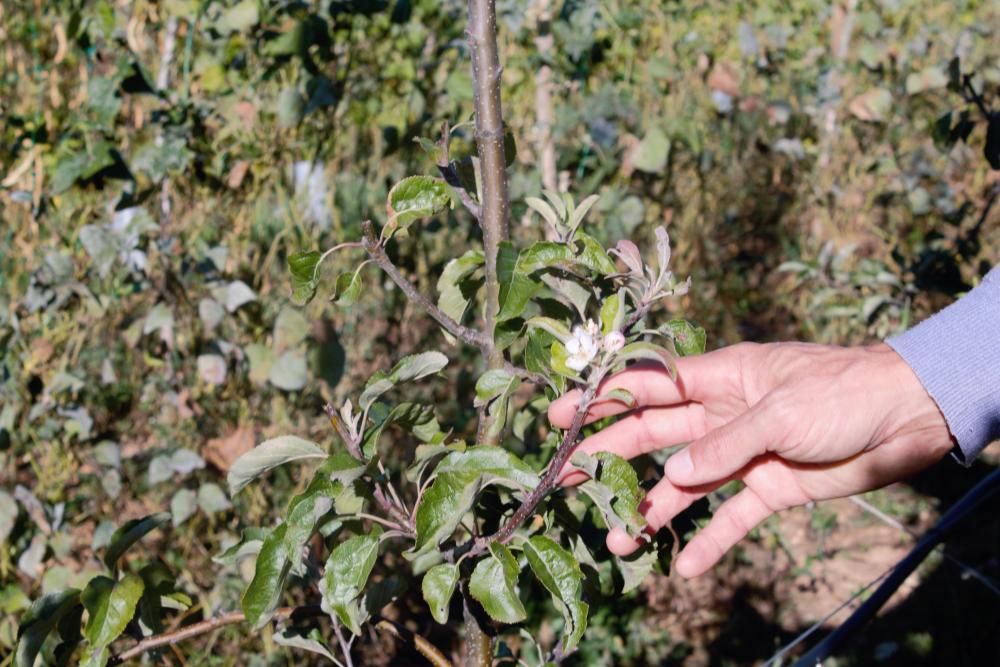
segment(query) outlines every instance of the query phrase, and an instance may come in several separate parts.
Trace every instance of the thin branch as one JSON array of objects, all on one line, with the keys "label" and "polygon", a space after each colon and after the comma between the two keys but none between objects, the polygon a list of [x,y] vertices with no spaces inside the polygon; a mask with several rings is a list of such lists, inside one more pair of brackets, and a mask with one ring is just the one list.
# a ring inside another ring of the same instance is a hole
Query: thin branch
[{"label": "thin branch", "polygon": [[511,539],[515,531],[523,523],[558,484],[563,467],[567,464],[576,448],[581,430],[585,422],[588,411],[595,395],[595,389],[588,386],[582,397],[569,429],[565,433],[559,446],[539,484],[530,493],[502,527],[491,535],[476,539],[469,552],[470,557],[486,551],[490,543],[495,542],[505,543]]},{"label": "thin branch", "polygon": [[421,307],[424,311],[453,336],[471,345],[476,346],[486,351],[492,350],[493,346],[490,340],[480,332],[460,324],[441,310],[439,307],[418,291],[415,285],[402,275],[399,270],[388,256],[375,235],[370,221],[365,221],[362,225],[364,236],[363,246],[371,258],[390,278],[404,293],[410,301]]},{"label": "thin branch", "polygon": [[346,662],[346,667],[354,667],[353,660],[351,656],[351,645],[353,641],[353,637],[350,641],[345,640],[342,632],[340,623],[334,618],[333,625],[335,634]]},{"label": "thin branch", "polygon": [[404,627],[387,619],[383,618],[374,625],[377,629],[385,631],[400,640],[409,643],[435,667],[452,667],[452,663],[429,641],[419,634],[410,631]]},{"label": "thin branch", "polygon": [[[131,648],[110,658],[109,664],[116,665],[139,656],[146,652],[165,646],[169,646],[218,629],[228,625],[245,622],[246,618],[242,612],[229,612],[182,628],[178,630],[152,636],[143,640]],[[288,619],[327,616],[318,604],[305,606],[278,608],[274,614],[273,619]]]}]

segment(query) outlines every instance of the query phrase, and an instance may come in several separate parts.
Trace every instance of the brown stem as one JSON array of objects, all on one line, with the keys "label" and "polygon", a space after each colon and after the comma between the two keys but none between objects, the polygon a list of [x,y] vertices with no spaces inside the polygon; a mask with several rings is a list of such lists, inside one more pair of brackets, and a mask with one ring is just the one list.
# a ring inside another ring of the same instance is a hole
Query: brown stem
[{"label": "brown stem", "polygon": [[467,602],[463,602],[465,635],[465,642],[464,663],[465,667],[492,667],[492,639],[481,627],[479,621],[469,608]]},{"label": "brown stem", "polygon": [[[120,664],[154,649],[175,644],[182,641],[207,633],[225,626],[243,622],[247,619],[242,612],[229,612],[182,628],[174,631],[152,636],[143,640],[131,648],[110,658],[109,664]],[[306,606],[277,608],[274,615],[274,619],[284,619],[325,616],[326,614],[317,604]]]},{"label": "brown stem", "polygon": [[410,301],[421,307],[424,311],[453,336],[471,345],[492,351],[493,347],[491,338],[480,332],[460,324],[446,314],[418,290],[415,285],[403,275],[388,256],[375,235],[370,221],[365,221],[362,225],[364,236],[363,244],[370,257],[390,278],[404,293]]},{"label": "brown stem", "polygon": [[[497,267],[500,244],[508,238],[509,211],[500,82],[502,69],[499,61],[495,0],[468,0],[468,34],[472,64],[476,137],[479,159],[481,185],[479,222],[483,233],[485,262],[485,344],[481,348],[490,369],[503,368],[506,362],[503,352],[495,344],[495,326],[500,307],[500,284]],[[465,667],[489,667],[492,663],[492,640],[466,606],[465,613]],[[479,443],[499,445],[500,434],[487,435],[494,431],[489,414],[485,410],[480,412]]]},{"label": "brown stem", "polygon": [[[499,283],[496,267],[499,244],[508,238],[508,194],[504,144],[504,124],[502,115],[500,83],[502,70],[499,59],[497,42],[495,4],[494,0],[468,0],[469,22],[467,32],[470,46],[474,87],[475,133],[479,157],[482,187],[481,202],[482,215],[480,220],[483,232],[486,269],[486,309],[485,316],[487,337],[492,341],[496,315],[499,310]],[[491,367],[496,367],[503,359],[495,350],[491,355]]]},{"label": "brown stem", "polygon": [[452,663],[429,641],[419,634],[410,631],[404,627],[387,619],[382,619],[376,624],[376,628],[387,632],[400,640],[408,642],[435,667],[452,667]]},{"label": "brown stem", "polygon": [[594,388],[587,388],[584,393],[569,429],[565,433],[559,446],[539,484],[530,493],[502,527],[491,535],[476,539],[469,553],[474,556],[486,551],[490,543],[495,542],[505,543],[510,540],[517,528],[521,526],[558,483],[563,468],[570,459],[576,447],[580,432],[585,422],[587,413],[596,393]]}]

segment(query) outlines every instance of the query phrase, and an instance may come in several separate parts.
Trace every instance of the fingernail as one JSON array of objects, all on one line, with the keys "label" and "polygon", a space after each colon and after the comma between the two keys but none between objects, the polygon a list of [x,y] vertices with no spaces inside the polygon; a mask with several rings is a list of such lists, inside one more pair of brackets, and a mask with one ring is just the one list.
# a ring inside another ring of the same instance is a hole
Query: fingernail
[{"label": "fingernail", "polygon": [[690,453],[688,449],[684,449],[670,457],[667,461],[665,467],[665,471],[668,477],[673,481],[681,483],[686,479],[690,477],[694,470],[693,462]]}]

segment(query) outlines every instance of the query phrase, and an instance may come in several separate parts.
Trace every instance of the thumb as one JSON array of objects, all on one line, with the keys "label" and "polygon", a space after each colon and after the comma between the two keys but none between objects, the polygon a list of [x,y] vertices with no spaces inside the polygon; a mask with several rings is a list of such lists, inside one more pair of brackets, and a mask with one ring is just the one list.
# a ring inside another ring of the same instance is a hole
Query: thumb
[{"label": "thumb", "polygon": [[674,485],[686,487],[700,485],[727,479],[745,467],[751,460],[774,449],[783,435],[775,420],[766,415],[765,400],[728,423],[711,431],[669,458],[665,466],[665,475]]}]

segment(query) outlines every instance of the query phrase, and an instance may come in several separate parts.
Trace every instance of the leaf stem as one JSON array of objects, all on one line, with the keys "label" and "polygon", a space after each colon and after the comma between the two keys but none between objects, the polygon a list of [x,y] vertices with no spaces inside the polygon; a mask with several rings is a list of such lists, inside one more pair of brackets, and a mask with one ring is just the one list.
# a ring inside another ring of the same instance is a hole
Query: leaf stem
[{"label": "leaf stem", "polygon": [[334,632],[339,644],[346,663],[346,667],[355,667],[351,655],[351,645],[353,642],[353,638],[349,641],[345,640],[341,628],[341,624],[335,619],[333,619]]}]

